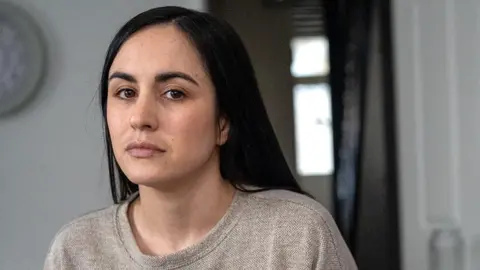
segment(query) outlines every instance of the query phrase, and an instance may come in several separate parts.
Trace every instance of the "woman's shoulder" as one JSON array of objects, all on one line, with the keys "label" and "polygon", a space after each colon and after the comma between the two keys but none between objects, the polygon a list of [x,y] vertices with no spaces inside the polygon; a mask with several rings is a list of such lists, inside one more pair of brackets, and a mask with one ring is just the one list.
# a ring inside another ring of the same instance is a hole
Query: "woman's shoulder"
[{"label": "woman's shoulder", "polygon": [[276,214],[293,215],[298,218],[302,216],[318,220],[322,222],[326,222],[330,225],[336,225],[328,210],[319,202],[312,198],[303,194],[287,190],[282,190],[268,190],[249,194],[250,200],[255,200],[258,206],[268,211],[270,210],[274,210]]},{"label": "woman's shoulder", "polygon": [[72,256],[78,253],[78,251],[87,252],[91,249],[95,249],[100,247],[102,241],[109,239],[114,239],[116,231],[115,226],[116,215],[121,205],[113,205],[108,207],[93,211],[82,215],[74,219],[60,228],[51,242],[46,260],[45,269],[53,269],[59,266],[59,263],[62,263],[64,258]]},{"label": "woman's shoulder", "polygon": [[108,207],[93,211],[79,216],[66,224],[62,226],[56,234],[54,240],[66,240],[72,238],[84,238],[85,236],[100,233],[105,229],[109,229],[113,226],[117,210],[121,205],[113,205]]},{"label": "woman's shoulder", "polygon": [[299,228],[314,233],[328,234],[332,239],[341,239],[336,223],[330,213],[321,203],[310,197],[296,192],[285,190],[270,190],[251,193],[246,195],[251,203],[249,208],[253,210],[252,214],[261,216],[264,221],[277,223],[281,219],[282,226],[286,228],[291,227]]},{"label": "woman's shoulder", "polygon": [[317,257],[317,262],[318,266],[314,269],[325,269],[325,265],[329,269],[357,269],[352,256],[333,218],[327,209],[319,202],[303,194],[285,190],[270,190],[253,193],[246,195],[249,199],[250,203],[248,208],[252,210],[248,218],[250,221],[255,220],[255,224],[259,224],[266,227],[265,229],[284,246],[290,246],[295,245],[298,252],[300,249],[302,254],[311,254],[312,258]]}]

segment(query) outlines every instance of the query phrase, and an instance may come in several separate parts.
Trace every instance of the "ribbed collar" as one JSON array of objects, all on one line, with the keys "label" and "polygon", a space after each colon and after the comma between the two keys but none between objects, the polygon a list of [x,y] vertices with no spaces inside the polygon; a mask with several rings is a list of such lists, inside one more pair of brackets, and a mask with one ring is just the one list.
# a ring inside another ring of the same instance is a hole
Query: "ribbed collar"
[{"label": "ribbed collar", "polygon": [[135,194],[125,202],[118,207],[115,216],[115,224],[119,239],[131,259],[137,264],[142,267],[160,267],[163,269],[174,269],[187,266],[201,259],[206,255],[213,250],[225,239],[236,224],[244,207],[247,195],[240,191],[236,191],[232,202],[227,211],[221,219],[201,242],[175,253],[164,256],[156,256],[146,255],[141,252],[137,244],[128,219],[128,207],[139,195]]}]

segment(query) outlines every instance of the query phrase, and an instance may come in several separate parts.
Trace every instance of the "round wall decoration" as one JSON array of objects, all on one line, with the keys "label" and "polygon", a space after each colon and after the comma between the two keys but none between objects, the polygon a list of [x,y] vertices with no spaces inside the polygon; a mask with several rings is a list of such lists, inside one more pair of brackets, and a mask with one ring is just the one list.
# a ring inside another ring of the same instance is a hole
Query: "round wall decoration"
[{"label": "round wall decoration", "polygon": [[45,58],[43,39],[40,33],[40,29],[27,11],[17,6],[7,2],[0,2],[0,116],[9,112],[17,109],[26,102],[39,87],[46,59]]}]

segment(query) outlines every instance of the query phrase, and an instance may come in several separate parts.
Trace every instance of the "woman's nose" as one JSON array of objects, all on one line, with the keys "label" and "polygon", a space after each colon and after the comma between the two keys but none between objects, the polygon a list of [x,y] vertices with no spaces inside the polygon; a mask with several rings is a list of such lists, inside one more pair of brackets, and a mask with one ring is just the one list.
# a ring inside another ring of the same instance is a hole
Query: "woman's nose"
[{"label": "woman's nose", "polygon": [[156,106],[154,98],[150,97],[139,97],[136,101],[134,105],[130,119],[130,124],[132,128],[140,130],[154,130],[158,128],[158,122]]}]

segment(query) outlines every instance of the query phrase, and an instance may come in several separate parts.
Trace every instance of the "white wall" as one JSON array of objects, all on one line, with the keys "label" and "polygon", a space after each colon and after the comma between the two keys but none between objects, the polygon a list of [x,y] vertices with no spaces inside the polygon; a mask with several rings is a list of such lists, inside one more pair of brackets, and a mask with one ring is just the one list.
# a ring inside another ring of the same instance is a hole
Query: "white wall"
[{"label": "white wall", "polygon": [[396,88],[398,114],[400,169],[400,188],[403,253],[403,269],[408,270],[428,269],[428,242],[433,228],[447,228],[452,225],[460,227],[466,243],[465,269],[480,269],[480,217],[479,213],[480,197],[479,165],[480,141],[480,126],[478,120],[480,116],[480,27],[480,3],[476,0],[450,0],[440,1],[418,0],[393,0]]},{"label": "white wall", "polygon": [[69,220],[81,214],[111,204],[108,186],[100,122],[100,111],[95,98],[103,60],[108,44],[118,28],[132,16],[147,9],[158,6],[175,4],[197,9],[204,9],[204,0],[167,0],[151,1],[109,0],[95,1],[29,0],[11,0],[29,11],[39,23],[47,42],[49,58],[48,73],[43,87],[34,100],[22,111],[5,119],[0,119],[0,269],[40,269],[51,240],[58,229]]}]

